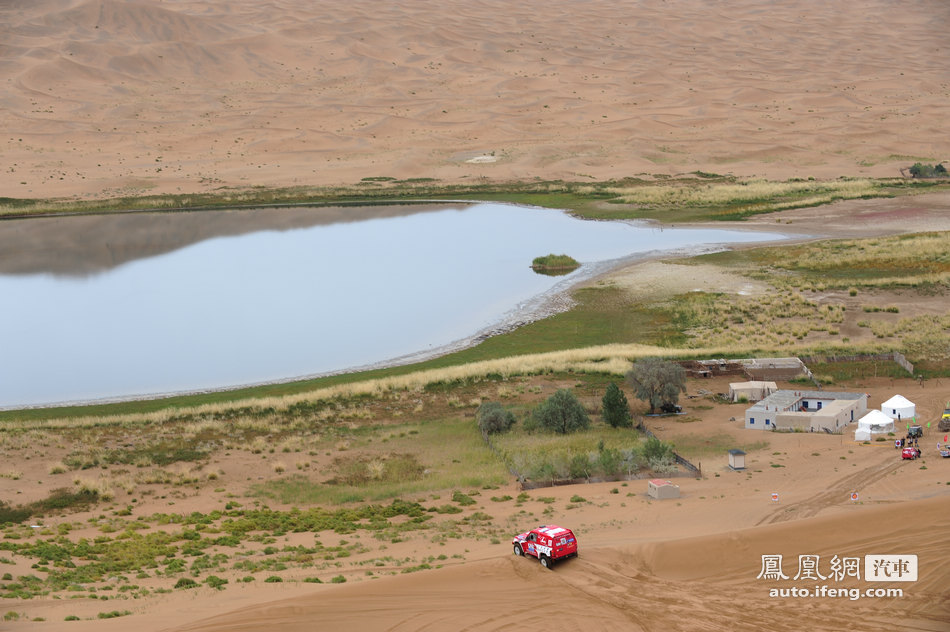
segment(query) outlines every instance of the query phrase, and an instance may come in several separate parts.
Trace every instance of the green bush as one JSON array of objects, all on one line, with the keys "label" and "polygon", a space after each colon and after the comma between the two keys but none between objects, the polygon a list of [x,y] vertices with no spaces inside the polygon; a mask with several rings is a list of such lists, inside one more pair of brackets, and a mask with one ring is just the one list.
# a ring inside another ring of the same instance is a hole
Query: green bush
[{"label": "green bush", "polygon": [[102,612],[98,613],[97,618],[102,619],[118,618],[119,617],[131,615],[131,611],[127,610],[122,611],[114,610],[107,612]]},{"label": "green bush", "polygon": [[476,504],[476,501],[468,495],[460,491],[456,490],[453,494],[452,500],[462,506],[467,506]]},{"label": "green bush", "polygon": [[203,582],[210,587],[214,588],[218,590],[222,590],[224,585],[228,584],[228,580],[218,577],[214,575],[209,575]]},{"label": "green bush", "polygon": [[180,589],[196,588],[199,584],[194,580],[190,578],[185,578],[183,577],[178,580],[173,588]]},{"label": "green bush", "polygon": [[505,432],[513,426],[516,420],[514,414],[510,411],[506,409],[499,402],[484,402],[479,407],[476,413],[476,419],[480,430],[484,436]]},{"label": "green bush", "polygon": [[566,389],[560,389],[534,409],[532,416],[539,427],[560,434],[566,434],[588,428],[590,423],[589,417],[580,402],[572,392]]},{"label": "green bush", "polygon": [[915,178],[930,178],[943,177],[947,176],[947,169],[941,164],[933,165],[916,162],[909,170],[911,175]]},{"label": "green bush", "polygon": [[589,478],[591,474],[591,461],[589,455],[582,453],[575,453],[570,457],[569,466],[569,474],[571,478]]},{"label": "green bush", "polygon": [[643,452],[644,456],[652,467],[672,457],[673,452],[672,447],[668,444],[655,437],[649,437],[644,445]]}]

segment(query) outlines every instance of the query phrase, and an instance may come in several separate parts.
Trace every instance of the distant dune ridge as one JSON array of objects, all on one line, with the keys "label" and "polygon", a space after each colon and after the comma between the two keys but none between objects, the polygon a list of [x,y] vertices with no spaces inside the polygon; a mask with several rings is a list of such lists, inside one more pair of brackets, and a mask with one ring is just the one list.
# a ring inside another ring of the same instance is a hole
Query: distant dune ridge
[{"label": "distant dune ridge", "polygon": [[[206,191],[221,187],[351,184],[365,177],[431,177],[450,182],[536,178],[581,180],[700,170],[746,176],[831,178],[843,175],[895,176],[912,162],[950,160],[950,77],[947,61],[950,3],[876,1],[844,3],[679,0],[668,2],[545,1],[343,2],[138,0],[41,0],[0,3],[0,149],[4,158],[0,195],[13,197],[102,196],[149,192]],[[494,161],[471,159],[492,154]]]}]

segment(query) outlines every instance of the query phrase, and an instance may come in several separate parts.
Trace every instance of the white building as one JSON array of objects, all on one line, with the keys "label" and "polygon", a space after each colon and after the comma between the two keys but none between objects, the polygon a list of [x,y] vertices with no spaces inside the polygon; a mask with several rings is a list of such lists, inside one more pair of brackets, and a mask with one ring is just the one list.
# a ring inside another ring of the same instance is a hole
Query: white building
[{"label": "white building", "polygon": [[745,410],[745,428],[764,430],[794,430],[835,432],[864,415],[867,410],[867,393],[780,390]]}]

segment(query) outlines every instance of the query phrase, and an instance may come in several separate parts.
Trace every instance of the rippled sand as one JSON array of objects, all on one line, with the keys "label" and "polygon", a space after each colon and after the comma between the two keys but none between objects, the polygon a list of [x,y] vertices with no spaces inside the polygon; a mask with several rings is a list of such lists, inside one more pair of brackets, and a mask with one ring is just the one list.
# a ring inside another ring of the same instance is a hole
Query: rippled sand
[{"label": "rippled sand", "polygon": [[0,196],[98,196],[148,192],[207,191],[223,187],[353,184],[366,177],[435,178],[445,182],[542,178],[581,180],[695,171],[771,177],[895,176],[915,160],[950,160],[950,73],[947,69],[949,4],[882,1],[842,3],[683,0],[674,2],[535,1],[349,2],[40,0],[0,3],[0,151],[4,157]]}]

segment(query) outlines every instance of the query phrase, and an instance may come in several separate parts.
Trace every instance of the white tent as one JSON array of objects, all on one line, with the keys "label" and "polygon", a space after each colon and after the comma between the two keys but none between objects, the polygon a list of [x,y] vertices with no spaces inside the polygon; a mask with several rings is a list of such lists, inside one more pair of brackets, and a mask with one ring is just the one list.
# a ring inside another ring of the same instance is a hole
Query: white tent
[{"label": "white tent", "polygon": [[876,435],[891,432],[895,432],[894,420],[884,413],[876,410],[872,410],[858,420],[858,427],[855,433],[855,441],[870,441]]},{"label": "white tent", "polygon": [[881,405],[881,411],[892,419],[910,420],[916,416],[916,408],[915,404],[898,394],[889,399]]}]

